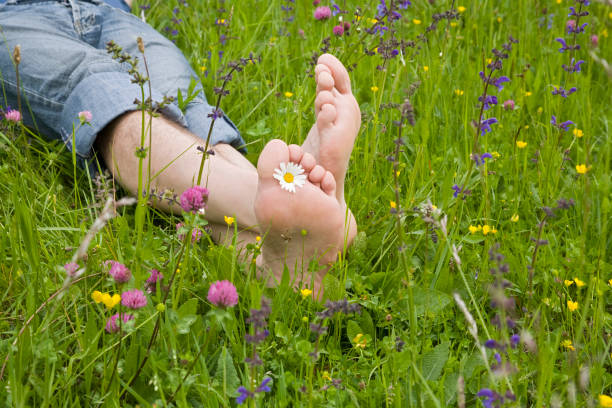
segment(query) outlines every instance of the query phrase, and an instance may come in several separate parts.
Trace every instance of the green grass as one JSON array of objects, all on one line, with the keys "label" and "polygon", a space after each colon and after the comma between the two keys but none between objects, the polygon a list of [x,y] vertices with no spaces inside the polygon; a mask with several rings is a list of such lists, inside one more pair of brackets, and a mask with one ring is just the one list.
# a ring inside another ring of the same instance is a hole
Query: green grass
[{"label": "green grass", "polygon": [[[324,306],[303,298],[286,285],[268,290],[254,277],[252,266],[239,261],[236,249],[217,246],[204,239],[183,249],[174,225],[183,219],[146,209],[140,245],[134,207],[123,207],[89,246],[85,276],[58,296],[53,296],[63,285],[67,263],[102,208],[93,181],[81,170],[74,171],[72,156],[62,147],[15,125],[0,131],[0,270],[3,315],[0,320],[0,358],[8,357],[0,395],[5,406],[165,406],[179,385],[173,404],[180,406],[234,406],[238,387],[272,377],[271,391],[247,402],[253,406],[306,406],[438,407],[458,405],[458,379],[463,381],[466,406],[482,406],[476,394],[482,387],[517,395],[504,406],[597,406],[599,395],[612,395],[610,236],[610,79],[588,51],[610,60],[611,9],[600,3],[588,5],[587,30],[576,38],[582,47],[575,56],[586,61],[581,72],[568,75],[560,66],[568,63],[568,54],[557,52],[571,1],[516,1],[456,2],[466,8],[454,25],[442,19],[424,43],[389,61],[384,72],[376,68],[381,56],[365,56],[362,50],[376,48],[379,37],[356,32],[354,23],[349,36],[331,38],[330,50],[347,65],[358,63],[350,77],[364,117],[347,176],[347,199],[361,229],[354,245],[325,278],[328,299],[361,304],[361,314],[338,315],[326,321],[328,332],[317,341],[309,326]],[[234,4],[229,28],[214,25],[215,18],[229,19],[231,4],[155,2],[146,13],[148,23],[161,30],[170,23],[176,6],[183,21],[175,40],[202,78],[209,100],[225,62],[254,54],[263,60],[234,75],[221,105],[245,135],[253,162],[267,141],[275,137],[300,144],[314,120],[312,110],[315,93],[309,60],[336,23],[314,21],[310,2],[293,3],[295,20],[287,23],[279,1],[245,0]],[[123,262],[136,274],[129,286],[141,287],[149,269],[157,268],[168,278],[180,267],[161,312],[162,296],[149,296],[149,305],[138,311],[121,338],[103,331],[110,312],[90,298],[93,291],[118,292],[100,266],[109,258]],[[494,47],[499,50],[510,34],[518,39],[501,72],[512,79],[497,95],[501,103],[484,114],[499,119],[492,132],[477,138],[478,151],[500,154],[477,168],[471,159],[483,85],[478,75]],[[499,329],[491,322],[498,310],[490,304],[496,294],[489,251],[497,246],[509,267],[506,295],[515,298],[515,330]],[[397,36],[412,41],[431,23],[433,14],[446,11],[452,2],[415,0],[397,24]],[[243,338],[250,332],[249,309],[259,307],[262,295],[271,299],[270,336],[257,348],[264,365],[253,370],[243,361],[253,351]],[[416,125],[402,128],[405,144],[399,154],[397,183],[388,157],[396,151],[398,109],[381,109],[381,103],[403,103],[408,87],[420,83],[410,99],[416,114]],[[219,312],[205,298],[211,282],[228,278],[236,285],[240,299],[237,307]],[[486,349],[486,364],[479,348],[490,338],[506,343],[512,333],[521,335],[520,345],[499,354],[515,371],[495,376],[493,351]],[[378,2],[340,2],[349,22],[357,5],[362,9],[361,27],[370,25]],[[441,212],[434,223],[426,223],[413,209],[429,201]],[[459,293],[479,328],[477,342],[469,332],[470,326],[452,294]],[[561,198],[574,200],[575,205],[546,218],[542,207],[555,207]],[[552,84],[579,89],[566,99],[551,95]],[[157,320],[160,328],[141,372],[129,387],[145,355]],[[577,124],[566,133],[550,124],[551,115]],[[470,233],[469,227],[486,224],[496,229],[496,234]],[[454,183],[472,191],[465,199],[452,197]],[[515,111],[505,111],[500,104],[509,98],[517,102]],[[400,216],[389,211],[398,190]],[[452,245],[460,246],[460,264],[453,260]],[[442,215],[447,215],[446,234],[438,227]],[[590,35],[599,35],[599,48],[590,46]],[[587,174],[577,174],[577,164],[590,166]],[[568,310],[567,300],[578,302],[577,311]],[[231,37],[224,46],[218,43],[221,33]],[[317,343],[320,354],[315,361],[310,355]],[[582,129],[584,137],[574,137],[573,128]],[[582,288],[564,281],[583,280]],[[536,249],[535,239],[548,241]],[[561,344],[570,340],[574,351]],[[517,149],[516,140],[528,143]],[[398,339],[406,343],[398,352]],[[337,388],[330,379],[342,380]]]}]

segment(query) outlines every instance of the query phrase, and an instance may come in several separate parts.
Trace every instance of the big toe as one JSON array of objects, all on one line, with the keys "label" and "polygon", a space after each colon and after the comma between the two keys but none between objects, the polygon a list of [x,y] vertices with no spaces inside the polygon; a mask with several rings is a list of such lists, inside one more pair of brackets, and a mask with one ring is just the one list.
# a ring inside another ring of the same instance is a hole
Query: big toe
[{"label": "big toe", "polygon": [[333,81],[336,88],[339,92],[344,93],[351,93],[351,87],[350,80],[348,72],[343,64],[334,56],[330,54],[322,54],[318,60],[318,64],[324,65],[328,67],[331,71],[333,77]]},{"label": "big toe", "polygon": [[260,155],[258,161],[257,168],[260,178],[272,178],[275,170],[281,162],[289,162],[290,156],[290,151],[288,145],[280,139],[274,139],[267,143]]}]

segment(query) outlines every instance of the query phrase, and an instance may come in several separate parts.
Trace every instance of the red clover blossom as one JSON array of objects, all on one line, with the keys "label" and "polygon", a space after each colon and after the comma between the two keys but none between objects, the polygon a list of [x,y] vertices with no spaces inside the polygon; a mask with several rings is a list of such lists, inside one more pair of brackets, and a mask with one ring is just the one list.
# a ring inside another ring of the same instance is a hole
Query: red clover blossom
[{"label": "red clover blossom", "polygon": [[238,294],[235,286],[230,282],[226,280],[221,281],[217,281],[212,284],[209,289],[207,297],[208,301],[218,307],[232,307],[238,304]]},{"label": "red clover blossom", "polygon": [[139,309],[147,305],[147,298],[141,290],[137,289],[134,289],[123,292],[121,295],[121,304],[125,307],[132,309]]},{"label": "red clover blossom", "polygon": [[183,210],[187,212],[191,212],[195,213],[206,208],[208,199],[209,191],[204,187],[198,186],[194,186],[184,191],[180,198],[180,203]]}]

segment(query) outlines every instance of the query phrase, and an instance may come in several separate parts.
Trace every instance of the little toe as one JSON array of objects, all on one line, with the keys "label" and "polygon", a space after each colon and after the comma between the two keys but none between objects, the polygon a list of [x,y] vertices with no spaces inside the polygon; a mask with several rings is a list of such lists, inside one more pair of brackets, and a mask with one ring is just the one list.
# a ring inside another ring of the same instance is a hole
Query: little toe
[{"label": "little toe", "polygon": [[336,183],[335,179],[333,175],[330,171],[326,171],[324,176],[322,180],[321,181],[321,188],[323,192],[330,196],[335,196],[336,194]]},{"label": "little toe", "polygon": [[289,162],[289,149],[286,143],[278,139],[274,139],[266,144],[259,157],[257,167],[259,176],[264,179],[273,178],[274,170],[279,167],[280,162]]},{"label": "little toe", "polygon": [[342,63],[334,56],[330,54],[322,54],[318,60],[318,64],[325,65],[331,70],[335,87],[339,92],[343,93],[351,93],[351,87],[350,80],[348,72]]},{"label": "little toe", "polygon": [[321,108],[316,121],[317,127],[321,130],[332,125],[335,120],[337,116],[337,111],[334,105],[330,104],[324,104]]},{"label": "little toe", "polygon": [[312,154],[305,152],[307,153],[304,153],[300,162],[298,163],[302,166],[306,173],[308,173],[312,171],[316,164],[316,160]]},{"label": "little toe", "polygon": [[330,91],[322,91],[317,94],[317,95],[315,99],[315,114],[318,115],[320,111],[322,106],[326,104],[333,104],[335,98],[334,97],[333,93]]},{"label": "little toe", "polygon": [[291,162],[299,164],[301,162],[304,152],[301,146],[294,144],[292,144],[288,146],[289,152],[289,159]]},{"label": "little toe", "polygon": [[322,166],[318,165],[316,165],[310,172],[308,178],[311,183],[315,184],[322,183],[320,182],[324,179],[326,172],[326,171]]}]

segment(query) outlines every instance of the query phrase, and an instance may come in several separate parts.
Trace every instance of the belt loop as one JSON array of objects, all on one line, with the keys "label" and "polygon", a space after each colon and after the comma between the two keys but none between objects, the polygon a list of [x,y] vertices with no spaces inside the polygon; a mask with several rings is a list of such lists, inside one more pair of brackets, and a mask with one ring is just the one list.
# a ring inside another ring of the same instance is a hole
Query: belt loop
[{"label": "belt loop", "polygon": [[76,0],[64,0],[71,8],[73,16],[73,23],[76,33],[80,36],[82,36],[83,32],[83,28],[81,22],[81,15],[79,5],[78,5]]}]

